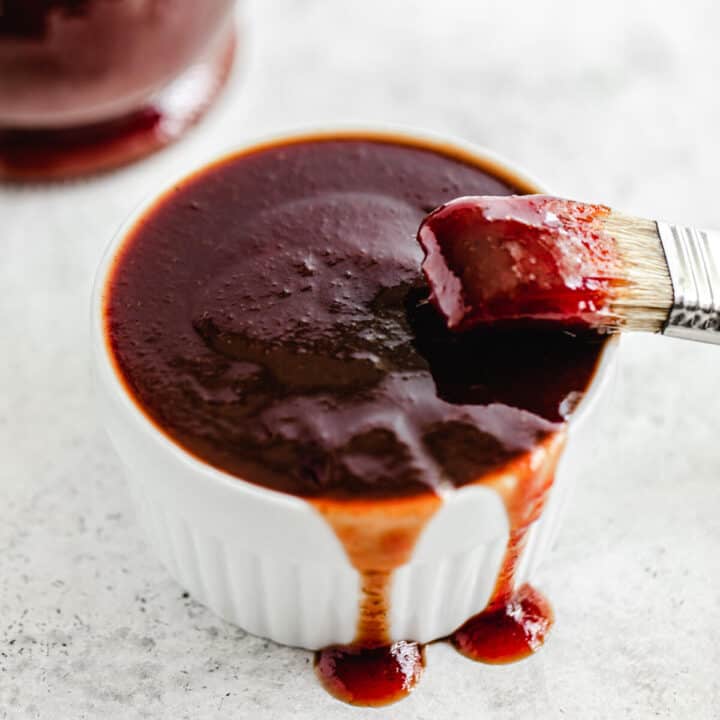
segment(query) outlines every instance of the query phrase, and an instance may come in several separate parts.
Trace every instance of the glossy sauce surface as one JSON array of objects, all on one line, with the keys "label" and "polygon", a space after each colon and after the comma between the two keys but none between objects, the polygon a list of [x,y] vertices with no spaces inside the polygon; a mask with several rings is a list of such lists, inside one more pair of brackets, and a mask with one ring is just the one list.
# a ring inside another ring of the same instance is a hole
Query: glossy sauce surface
[{"label": "glossy sauce surface", "polygon": [[[506,194],[523,190],[460,157],[391,140],[349,137],[318,139],[262,148],[224,161],[192,177],[160,200],[130,234],[111,271],[106,299],[106,331],[117,367],[136,402],[157,427],[195,456],[247,481],[308,499],[330,524],[362,580],[357,632],[352,646],[327,648],[316,656],[316,671],[327,689],[349,703],[378,705],[397,700],[413,688],[422,674],[424,652],[415,642],[393,643],[388,625],[392,571],[409,560],[417,538],[442,501],[438,490],[482,482],[496,487],[507,507],[512,537],[489,611],[512,607],[515,569],[526,527],[540,515],[562,444],[564,423],[590,381],[603,343],[596,335],[491,332],[451,333],[428,299],[429,292],[420,272],[422,252],[414,237],[421,219],[434,207],[460,194]],[[520,480],[508,486],[507,471]],[[456,640],[467,654],[469,643]]]},{"label": "glossy sauce surface", "polygon": [[306,498],[362,499],[412,496],[435,490],[439,483],[462,486],[528,450],[558,428],[592,375],[602,343],[594,336],[579,338],[565,334],[449,333],[431,304],[419,270],[422,255],[413,235],[427,210],[461,191],[508,193],[514,189],[475,167],[426,150],[377,142],[319,141],[268,149],[227,161],[189,181],[163,199],[139,225],[116,260],[107,298],[107,329],[114,356],[133,396],[162,430],[199,458],[249,481]]}]

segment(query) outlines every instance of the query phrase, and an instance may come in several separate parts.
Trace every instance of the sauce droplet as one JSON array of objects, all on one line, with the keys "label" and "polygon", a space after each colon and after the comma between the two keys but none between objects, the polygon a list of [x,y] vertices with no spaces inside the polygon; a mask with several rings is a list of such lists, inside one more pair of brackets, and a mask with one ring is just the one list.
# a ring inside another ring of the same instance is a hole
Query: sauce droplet
[{"label": "sauce droplet", "polygon": [[553,615],[551,605],[541,593],[529,585],[525,584],[499,606],[492,607],[472,618],[454,632],[450,639],[455,648],[464,655],[474,660],[486,663],[497,664],[511,663],[529,656],[541,647],[553,623]]},{"label": "sauce droplet", "polygon": [[400,641],[376,648],[364,648],[353,645],[328,647],[316,653],[315,660],[316,674],[327,691],[340,700],[350,704],[369,706],[379,706],[393,703],[405,697],[415,688],[421,677],[425,663],[423,646],[415,642]]}]

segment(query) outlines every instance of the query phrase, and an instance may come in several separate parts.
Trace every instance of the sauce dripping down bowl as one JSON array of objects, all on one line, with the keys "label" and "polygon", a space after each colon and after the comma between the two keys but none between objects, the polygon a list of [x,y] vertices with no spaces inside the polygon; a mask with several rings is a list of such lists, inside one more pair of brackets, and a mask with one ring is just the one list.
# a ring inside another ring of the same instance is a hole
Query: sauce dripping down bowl
[{"label": "sauce dripping down bowl", "polygon": [[[174,183],[135,211],[112,241],[98,269],[91,305],[94,362],[102,419],[123,462],[139,516],[158,555],[177,581],[224,619],[279,643],[316,650],[346,646],[374,648],[408,641],[423,643],[446,637],[487,608],[497,612],[510,603],[513,591],[529,582],[553,540],[570,485],[592,464],[596,414],[611,371],[617,342],[610,338],[599,351],[593,374],[567,425],[560,422],[539,442],[471,481],[456,485],[439,482],[432,492],[376,498],[302,497],[252,483],[208,463],[176,442],[144,411],[118,365],[108,334],[107,309],[111,280],[127,242],[139,226],[178,189],[234,158],[315,141],[358,140],[419,149],[460,160],[522,192],[543,192],[541,185],[487,151],[412,130],[353,130],[337,129],[275,138],[240,150]],[[346,655],[336,649],[321,658],[318,668],[335,667]],[[395,429],[408,449],[419,443],[411,428],[400,426]],[[399,658],[420,662],[422,654],[402,644]],[[485,420],[501,422],[502,407],[487,412]],[[358,366],[366,377],[370,362],[363,355]],[[203,314],[198,328],[208,336],[207,316]],[[301,274],[311,277],[313,263],[309,260]],[[412,671],[403,676],[415,682],[419,674]],[[214,330],[209,341],[223,340]],[[410,402],[415,391],[405,388]]]}]

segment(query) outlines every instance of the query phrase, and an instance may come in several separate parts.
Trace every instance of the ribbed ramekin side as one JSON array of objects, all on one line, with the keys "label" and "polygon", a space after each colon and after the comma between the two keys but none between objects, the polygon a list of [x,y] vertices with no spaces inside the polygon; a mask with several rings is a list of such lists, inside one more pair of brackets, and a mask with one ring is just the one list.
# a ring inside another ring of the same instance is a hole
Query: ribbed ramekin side
[{"label": "ribbed ramekin side", "polygon": [[355,632],[360,584],[359,576],[352,568],[311,562],[288,562],[275,554],[263,553],[261,547],[254,551],[208,532],[163,503],[139,492],[136,486],[133,492],[140,520],[157,554],[172,576],[198,600],[226,621],[236,624],[251,633],[283,644],[314,649],[337,643],[350,642]]},{"label": "ribbed ramekin side", "polygon": [[405,565],[396,571],[393,580],[391,611],[392,615],[391,631],[393,639],[411,639],[426,642],[445,636],[486,605],[492,591],[507,542],[506,536],[499,536],[496,541],[478,546],[470,550],[451,555],[439,561]]},{"label": "ribbed ramekin side", "polygon": [[[393,577],[391,612],[392,616],[391,631],[393,639],[411,639],[426,642],[448,635],[468,619],[485,608],[491,597],[507,548],[508,536],[507,532],[471,547],[431,562],[411,563],[398,569]],[[572,482],[571,468],[561,467],[551,490],[540,518],[530,526],[516,572],[516,586],[533,581],[538,568],[547,556],[556,537]]]}]

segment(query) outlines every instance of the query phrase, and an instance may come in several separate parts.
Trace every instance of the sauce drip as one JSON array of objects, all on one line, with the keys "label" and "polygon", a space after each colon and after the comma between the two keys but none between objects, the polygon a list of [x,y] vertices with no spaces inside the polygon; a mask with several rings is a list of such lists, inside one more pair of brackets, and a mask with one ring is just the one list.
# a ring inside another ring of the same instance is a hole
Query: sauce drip
[{"label": "sauce drip", "polygon": [[610,212],[608,207],[566,201],[547,196],[463,197],[438,208],[423,221],[417,237],[426,254],[422,269],[432,289],[431,299],[453,330],[464,330],[482,324],[524,321],[561,323],[566,326],[603,327],[612,315],[611,302],[622,277],[621,263],[614,241],[604,232],[602,222]]},{"label": "sauce drip", "polygon": [[554,478],[555,471],[564,443],[564,434],[560,432],[547,441],[527,458],[517,462],[511,470],[518,482],[510,483],[494,477],[490,482],[502,496],[506,506],[510,523],[509,541],[492,596],[485,609],[467,621],[450,636],[449,640],[461,653],[474,660],[495,664],[512,662],[530,655],[541,647],[553,621],[552,607],[541,593],[525,583],[518,586],[517,569],[531,523],[539,518]]},{"label": "sauce drip", "polygon": [[349,703],[374,705],[393,702],[409,692],[421,677],[424,655],[419,644],[393,637],[388,619],[393,570],[408,561],[422,529],[440,506],[442,492],[473,483],[491,484],[505,500],[512,540],[485,618],[515,601],[516,566],[525,530],[540,514],[562,443],[564,423],[591,379],[603,342],[598,336],[480,329],[461,334],[451,332],[429,301],[429,291],[420,273],[421,250],[413,235],[427,211],[461,193],[506,194],[522,190],[465,159],[400,141],[348,136],[269,146],[225,160],[195,175],[161,199],[138,224],[117,256],[106,294],[106,333],[117,368],[135,402],[163,433],[203,461],[250,482],[307,499],[329,523],[361,578],[357,631],[352,644],[324,649],[316,655],[316,672],[328,690]]},{"label": "sauce drip", "polygon": [[[351,645],[328,647],[315,654],[316,672],[326,690],[340,699],[351,704],[382,705],[395,702],[411,692],[421,677],[424,666],[424,650],[420,644],[408,641],[392,642],[388,625],[392,571],[408,561],[418,536],[433,513],[440,507],[441,501],[437,495],[427,494],[395,502],[389,510],[385,504],[347,503],[314,500],[313,504],[327,520],[343,544],[350,560],[361,576],[361,594],[356,635]],[[358,518],[362,518],[360,528]]]}]

